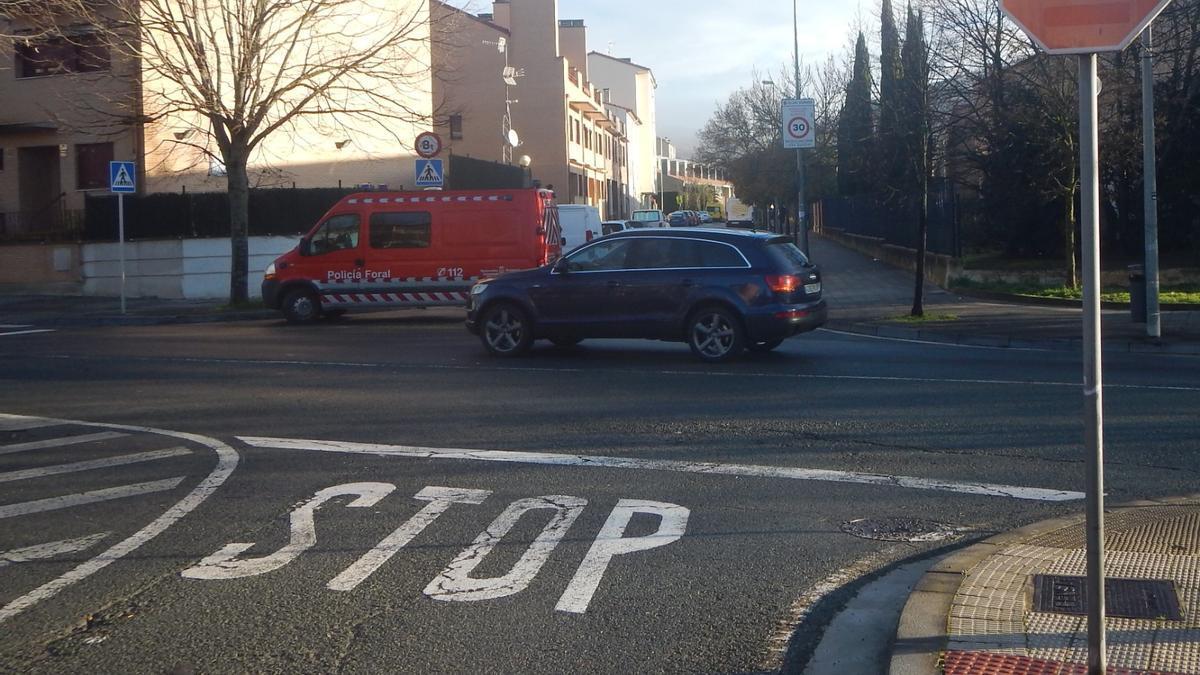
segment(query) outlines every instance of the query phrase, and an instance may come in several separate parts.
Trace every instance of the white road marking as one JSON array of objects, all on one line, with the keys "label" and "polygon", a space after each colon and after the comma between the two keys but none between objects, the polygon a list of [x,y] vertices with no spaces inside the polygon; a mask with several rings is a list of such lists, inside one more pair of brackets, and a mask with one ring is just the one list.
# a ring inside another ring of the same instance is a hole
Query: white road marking
[{"label": "white road marking", "polygon": [[[8,454],[26,451],[54,448],[70,445],[108,440],[125,437],[129,434],[117,432],[101,432],[95,433],[63,437],[52,439],[14,444],[0,446],[0,455]],[[41,426],[54,426],[49,424]]]},{"label": "white road marking", "polygon": [[[217,466],[186,496],[156,519],[127,538],[61,576],[14,600],[0,608],[0,623],[51,597],[127,555],[158,535],[196,508],[227,480],[237,465],[239,456],[233,449],[217,440],[194,434],[169,431],[140,426],[82,422],[67,420],[43,420],[61,424],[77,424],[123,431],[164,435],[199,444],[211,448],[218,457]],[[34,418],[0,414],[0,422]]]},{"label": "white road marking", "polygon": [[[499,598],[519,593],[529,585],[587,504],[586,499],[562,495],[551,495],[518,500],[512,503],[454,560],[425,588],[424,594],[433,599],[447,601],[475,601]],[[552,510],[555,514],[508,573],[500,577],[474,578],[469,575],[513,528],[524,514],[536,510]]]},{"label": "white road marking", "polygon": [[443,513],[456,503],[479,505],[490,495],[491,491],[430,486],[420,491],[414,498],[431,502],[384,539],[352,565],[328,583],[327,588],[338,591],[350,591],[381,567]]},{"label": "white road marking", "polygon": [[0,568],[13,564],[52,558],[65,554],[86,550],[111,534],[109,531],[77,538],[44,543],[0,553]]},{"label": "white road marking", "polygon": [[0,324],[0,329],[13,329],[30,328],[33,326],[30,324]]},{"label": "white road marking", "polygon": [[[656,370],[625,368],[605,368],[606,374],[716,378],[745,378],[807,382],[815,380],[841,381],[891,382],[930,384],[958,384],[1061,388],[1080,388],[1080,381],[1057,381],[945,378],[797,373],[696,370]],[[594,372],[584,368],[513,366],[426,364],[386,362],[318,361],[267,359],[252,359],[128,357],[123,355],[121,361],[153,363],[163,362],[260,367],[265,366],[288,366],[347,368],[375,370],[437,370],[483,372],[546,373],[581,373]],[[1171,386],[1104,383],[1105,389],[1160,391],[1200,392],[1200,386]],[[78,355],[40,355],[22,358],[44,358],[56,360],[112,360]],[[944,342],[932,345],[947,346]]]},{"label": "white road marking", "polygon": [[76,472],[87,471],[112,467],[189,455],[191,451],[183,447],[177,447],[161,450],[115,456],[99,459],[0,473],[0,482],[8,482]]},{"label": "white road marking", "polygon": [[254,576],[277,570],[291,562],[304,552],[316,544],[314,513],[322,505],[332,499],[341,496],[356,496],[354,500],[348,503],[347,507],[364,508],[373,506],[395,489],[393,484],[364,482],[340,485],[321,490],[291,513],[290,520],[291,533],[289,543],[274,553],[263,557],[243,559],[236,557],[256,544],[252,543],[230,543],[181,573],[182,577],[207,580],[230,579]]},{"label": "white road marking", "polygon": [[0,431],[22,431],[61,425],[61,421],[10,415],[0,415]]},{"label": "white road marking", "polygon": [[828,333],[848,337],[885,341],[954,348],[1014,351],[1046,352],[1063,351],[1042,347],[1006,347],[987,345],[976,345],[907,338],[890,337],[845,331],[827,328],[818,328],[818,332]]},{"label": "white road marking", "polygon": [[253,447],[428,459],[450,459],[546,465],[651,470],[717,475],[864,484],[1051,502],[1082,500],[1086,496],[1082,492],[970,482],[961,482],[905,476],[795,467],[713,463],[532,452],[435,448],[332,441],[252,437],[237,437],[243,442]]},{"label": "white road marking", "polygon": [[[593,544],[556,606],[556,610],[573,613],[584,613],[597,589],[606,570],[613,557],[664,546],[680,539],[685,531],[690,512],[687,508],[669,503],[622,499],[610,514]],[[623,536],[626,528],[633,516],[639,513],[660,516],[659,528],[653,534],[627,538]]]},{"label": "white road marking", "polygon": [[55,332],[55,329],[30,329],[28,330],[24,330],[5,332],[0,332],[0,337],[34,334],[53,332]]},{"label": "white road marking", "polygon": [[168,479],[128,485],[60,496],[56,497],[0,506],[0,519],[68,508],[88,504],[171,490],[177,487],[185,478],[181,476]]}]

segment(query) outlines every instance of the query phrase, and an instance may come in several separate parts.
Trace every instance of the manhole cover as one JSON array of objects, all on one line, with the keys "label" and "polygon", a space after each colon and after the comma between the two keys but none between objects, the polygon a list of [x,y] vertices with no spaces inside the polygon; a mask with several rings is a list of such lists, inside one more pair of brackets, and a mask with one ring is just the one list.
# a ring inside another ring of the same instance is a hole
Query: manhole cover
[{"label": "manhole cover", "polygon": [[886,541],[927,542],[955,538],[961,534],[961,529],[943,523],[913,518],[884,518],[882,519],[860,519],[843,523],[840,529],[847,534],[861,538]]},{"label": "manhole cover", "polygon": [[[1173,582],[1168,580],[1122,579],[1110,578],[1105,580],[1105,616],[1141,619],[1182,621],[1178,598]],[[1034,605],[1038,611],[1063,614],[1084,615],[1088,614],[1088,599],[1086,577],[1046,575],[1034,575]]]}]

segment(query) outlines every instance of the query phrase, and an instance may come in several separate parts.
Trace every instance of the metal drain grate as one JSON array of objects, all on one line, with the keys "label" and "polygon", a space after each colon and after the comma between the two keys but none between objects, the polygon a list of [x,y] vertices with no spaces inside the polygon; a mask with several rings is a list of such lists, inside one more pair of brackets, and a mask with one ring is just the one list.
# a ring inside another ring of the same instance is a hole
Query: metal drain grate
[{"label": "metal drain grate", "polygon": [[[1109,578],[1105,580],[1106,616],[1141,619],[1182,621],[1182,617],[1178,597],[1172,580],[1121,579]],[[1064,614],[1085,615],[1089,612],[1086,577],[1047,575],[1034,575],[1034,606],[1037,611]]]}]

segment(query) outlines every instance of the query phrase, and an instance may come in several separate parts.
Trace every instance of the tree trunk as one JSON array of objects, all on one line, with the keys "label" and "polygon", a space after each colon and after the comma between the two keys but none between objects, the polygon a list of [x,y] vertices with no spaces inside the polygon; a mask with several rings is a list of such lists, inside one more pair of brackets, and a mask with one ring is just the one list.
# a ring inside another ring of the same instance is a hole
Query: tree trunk
[{"label": "tree trunk", "polygon": [[914,297],[911,315],[915,317],[924,317],[923,306],[923,293],[925,277],[925,263],[927,248],[928,222],[928,170],[923,170],[920,183],[917,248],[916,271]]},{"label": "tree trunk", "polygon": [[247,154],[232,149],[226,160],[227,181],[230,211],[231,241],[231,268],[229,301],[232,306],[244,303],[248,300],[248,203],[249,191],[247,169]]},{"label": "tree trunk", "polygon": [[1076,239],[1075,235],[1076,223],[1075,197],[1077,190],[1073,182],[1070,187],[1065,190],[1066,203],[1063,224],[1063,239],[1065,250],[1066,278],[1068,287],[1074,289],[1079,287],[1078,269],[1076,262]]}]

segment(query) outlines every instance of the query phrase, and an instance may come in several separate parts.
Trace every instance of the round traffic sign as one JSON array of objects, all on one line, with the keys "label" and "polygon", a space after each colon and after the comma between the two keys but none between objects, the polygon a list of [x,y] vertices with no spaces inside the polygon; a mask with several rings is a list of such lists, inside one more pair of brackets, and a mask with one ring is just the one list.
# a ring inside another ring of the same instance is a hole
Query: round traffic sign
[{"label": "round traffic sign", "polygon": [[811,124],[808,119],[802,116],[797,116],[790,119],[787,125],[788,134],[795,139],[800,140],[804,139],[809,135],[811,128]]},{"label": "round traffic sign", "polygon": [[442,140],[437,134],[430,132],[423,132],[416,137],[414,146],[418,155],[423,158],[432,158],[438,155],[442,149]]}]

